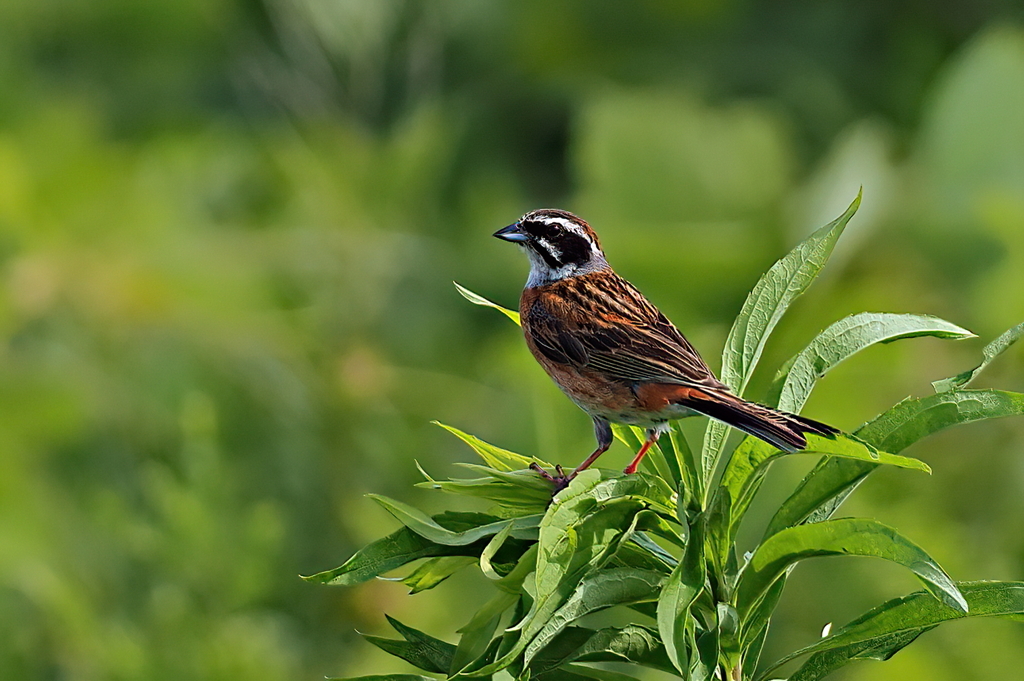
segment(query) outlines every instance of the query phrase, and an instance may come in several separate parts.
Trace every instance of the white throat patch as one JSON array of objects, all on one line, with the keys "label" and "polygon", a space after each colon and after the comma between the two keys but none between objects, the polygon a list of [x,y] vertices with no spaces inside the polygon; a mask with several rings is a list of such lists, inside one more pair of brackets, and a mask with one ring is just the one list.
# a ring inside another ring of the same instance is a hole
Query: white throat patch
[{"label": "white throat patch", "polygon": [[[543,257],[531,248],[522,243],[521,247],[525,252],[529,261],[530,269],[525,288],[531,288],[548,284],[568,278],[606,269],[609,265],[601,252],[595,248],[595,255],[586,263],[581,265],[573,264],[567,264],[557,268],[553,268],[545,261]],[[555,249],[550,249],[556,253]]]},{"label": "white throat patch", "polygon": [[[530,274],[526,284],[528,288],[552,283],[564,279],[607,268],[607,261],[595,240],[579,223],[569,218],[553,215],[539,214],[535,211],[521,216],[520,222],[537,222],[556,228],[560,231],[574,234],[585,239],[590,246],[591,256],[587,263],[571,263],[553,268],[546,259],[526,244],[519,244],[526,251],[530,264]],[[536,246],[544,249],[555,261],[562,262],[563,252],[550,239],[542,237],[534,237]]]}]

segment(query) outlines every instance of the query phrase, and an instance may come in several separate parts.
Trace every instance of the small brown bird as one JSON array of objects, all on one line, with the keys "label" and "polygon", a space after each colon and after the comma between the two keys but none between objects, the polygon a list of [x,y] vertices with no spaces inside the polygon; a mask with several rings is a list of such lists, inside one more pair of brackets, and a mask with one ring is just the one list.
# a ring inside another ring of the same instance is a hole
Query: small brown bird
[{"label": "small brown bird", "polygon": [[585,221],[566,211],[542,208],[523,215],[519,221],[496,232],[495,237],[518,244],[530,259],[530,273],[520,301],[521,323],[529,349],[560,389],[593,419],[598,446],[568,477],[558,468],[556,477],[536,468],[560,489],[607,450],[613,441],[611,422],[641,426],[647,429],[647,439],[624,473],[633,474],[649,448],[668,427],[668,421],[702,413],[789,452],[806,448],[805,433],[831,434],[839,431],[828,425],[746,401],[732,394],[705,364],[696,350],[666,317],[633,286],[610,268],[595,233]]}]

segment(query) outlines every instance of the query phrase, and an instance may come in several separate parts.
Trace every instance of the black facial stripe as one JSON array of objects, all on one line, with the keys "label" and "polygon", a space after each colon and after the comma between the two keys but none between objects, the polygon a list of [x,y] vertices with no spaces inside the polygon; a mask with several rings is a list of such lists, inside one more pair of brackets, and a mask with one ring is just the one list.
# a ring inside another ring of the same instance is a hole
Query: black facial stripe
[{"label": "black facial stripe", "polygon": [[559,226],[536,220],[531,220],[521,224],[521,228],[528,233],[538,238],[551,239],[557,236],[560,230]]},{"label": "black facial stripe", "polygon": [[556,256],[556,254],[550,251],[546,244],[536,239],[530,240],[530,247],[542,257],[547,265],[552,269],[555,270],[559,269],[563,264]]},{"label": "black facial stripe", "polygon": [[591,243],[585,237],[572,233],[563,232],[552,238],[547,239],[536,237],[530,240],[529,246],[540,255],[548,266],[553,269],[558,269],[566,265],[582,265],[588,262],[593,257]]},{"label": "black facial stripe", "polygon": [[592,250],[590,241],[582,236],[571,232],[563,234],[556,244],[561,250],[561,259],[564,264],[572,264],[581,265],[589,261],[592,256]]}]

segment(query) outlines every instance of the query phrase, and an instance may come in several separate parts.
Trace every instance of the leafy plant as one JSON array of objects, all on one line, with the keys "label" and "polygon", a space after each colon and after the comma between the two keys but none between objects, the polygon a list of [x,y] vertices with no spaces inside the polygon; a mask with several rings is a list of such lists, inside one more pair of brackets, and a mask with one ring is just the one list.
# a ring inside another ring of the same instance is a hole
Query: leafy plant
[{"label": "leafy plant", "polygon": [[[424,561],[402,580],[414,593],[431,588],[469,565],[477,565],[496,590],[461,629],[457,644],[447,643],[388,618],[402,639],[365,636],[366,640],[428,673],[455,678],[488,678],[501,671],[516,678],[555,681],[623,681],[632,677],[587,663],[624,662],[669,672],[686,679],[769,679],[783,664],[806,657],[789,681],[818,680],[854,659],[887,659],[926,631],[948,620],[989,616],[1020,619],[1024,614],[1024,582],[955,582],[926,551],[890,527],[872,519],[833,517],[839,506],[873,470],[884,465],[928,472],[929,466],[900,452],[928,435],[957,424],[1024,413],[1024,393],[965,388],[988,363],[1024,333],[1023,324],[1007,332],[984,350],[985,361],[976,369],[936,383],[937,394],[903,400],[848,435],[811,436],[805,452],[822,458],[776,511],[755,550],[743,556],[737,554],[736,535],[769,464],[787,454],[753,437],[744,438],[726,457],[726,430],[714,420],[707,425],[702,449],[695,451],[678,430],[671,431],[664,448],[655,447],[644,472],[626,476],[616,471],[588,469],[552,499],[550,486],[527,466],[551,464],[498,448],[449,426],[443,426],[473,448],[485,464],[463,464],[473,478],[425,481],[420,486],[491,502],[490,513],[450,511],[431,517],[399,501],[372,495],[403,527],[364,548],[339,567],[306,578],[315,583],[352,586],[418,560]],[[920,580],[924,590],[882,604],[810,646],[794,652],[755,673],[772,616],[792,569],[803,559],[828,555],[874,556],[904,566]],[[723,356],[723,380],[742,395],[771,332],[794,299],[812,283],[859,204],[859,196],[842,216],[815,232],[771,268],[755,286],[731,330]],[[859,313],[833,323],[778,371],[764,402],[799,413],[819,378],[848,357],[875,344],[922,336],[950,339],[972,338],[971,332],[935,317],[904,314]],[[636,622],[627,626],[596,628],[585,625],[588,614],[611,608],[632,609]],[[616,437],[635,448],[643,437],[639,428],[616,427]],[[517,322],[515,314],[459,286],[459,291],[474,303],[495,307]],[[428,677],[397,674],[377,678],[410,681]]]}]

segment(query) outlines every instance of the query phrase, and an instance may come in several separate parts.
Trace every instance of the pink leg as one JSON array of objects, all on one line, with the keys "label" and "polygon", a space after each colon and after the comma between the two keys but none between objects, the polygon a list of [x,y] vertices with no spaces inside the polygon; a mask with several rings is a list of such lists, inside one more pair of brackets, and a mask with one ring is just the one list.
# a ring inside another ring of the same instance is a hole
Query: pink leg
[{"label": "pink leg", "polygon": [[577,467],[570,476],[571,479],[594,463],[594,461],[608,449],[610,445],[603,445],[605,446],[600,446]]},{"label": "pink leg", "polygon": [[630,464],[624,469],[624,473],[628,475],[636,472],[638,466],[650,448],[658,438],[658,431],[650,431],[646,440]]},{"label": "pink leg", "polygon": [[583,471],[593,464],[599,456],[609,449],[613,441],[613,434],[609,422],[601,418],[594,417],[595,435],[598,442],[598,448],[593,452],[570,474],[566,476],[560,465],[556,467],[556,474],[552,475],[543,470],[540,466],[534,463],[529,466],[545,479],[553,484],[555,493],[568,486],[569,482],[579,473]]}]

